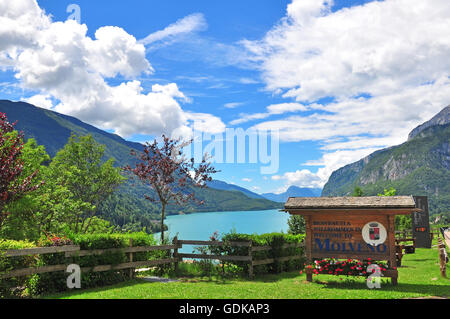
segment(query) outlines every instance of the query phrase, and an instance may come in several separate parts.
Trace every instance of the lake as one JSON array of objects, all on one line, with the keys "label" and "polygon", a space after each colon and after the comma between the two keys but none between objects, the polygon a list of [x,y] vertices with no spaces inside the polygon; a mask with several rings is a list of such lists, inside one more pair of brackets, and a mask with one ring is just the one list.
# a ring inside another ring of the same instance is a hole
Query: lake
[{"label": "lake", "polygon": [[[218,212],[197,213],[182,215],[174,215],[166,217],[165,224],[168,226],[169,230],[165,232],[165,237],[172,238],[177,235],[179,239],[186,240],[209,240],[209,238],[216,230],[221,235],[234,230],[238,233],[255,234],[260,234],[274,232],[287,232],[288,228],[287,221],[289,217],[288,213],[279,212],[278,210],[266,210],[262,211],[240,211]],[[183,247],[182,252],[192,252],[192,247]],[[154,238],[159,239],[160,235],[158,232]]]}]

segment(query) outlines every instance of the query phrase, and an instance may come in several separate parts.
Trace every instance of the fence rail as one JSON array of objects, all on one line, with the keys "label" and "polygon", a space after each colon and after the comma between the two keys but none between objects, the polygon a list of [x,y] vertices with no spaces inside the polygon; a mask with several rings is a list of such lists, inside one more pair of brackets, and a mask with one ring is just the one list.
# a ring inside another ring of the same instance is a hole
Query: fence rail
[{"label": "fence rail", "polygon": [[[241,241],[243,242],[233,241],[224,242],[220,241],[209,241],[187,240],[177,240],[175,237],[174,243],[178,243],[181,249],[183,244],[188,245],[201,245],[216,246],[249,247],[248,254],[239,256],[202,254],[186,253],[175,253],[179,258],[180,263],[184,258],[199,259],[210,259],[224,261],[239,261],[248,262],[248,266],[249,278],[253,277],[254,266],[270,264],[277,262],[281,262],[303,258],[303,255],[297,255],[275,258],[270,258],[262,260],[256,260],[253,255],[253,252],[273,250],[273,246],[253,246],[252,241]],[[305,246],[303,242],[301,243],[282,244],[281,249],[297,247],[300,248]]]},{"label": "fence rail", "polygon": [[[77,245],[72,245],[49,247],[43,247],[1,251],[5,257],[14,257],[60,253],[64,253],[66,258],[100,255],[108,253],[127,253],[129,258],[129,262],[112,265],[99,265],[81,268],[81,272],[100,272],[114,270],[130,269],[130,277],[134,276],[136,268],[148,267],[166,264],[174,264],[176,271],[178,268],[178,264],[183,261],[183,258],[194,259],[208,259],[224,261],[240,261],[249,263],[249,276],[253,278],[253,266],[262,265],[298,259],[304,255],[296,255],[277,258],[270,258],[262,260],[254,260],[253,252],[272,250],[272,246],[253,246],[252,241],[231,241],[227,242],[219,241],[186,240],[178,240],[176,236],[171,245],[143,246],[132,246],[132,239],[129,246],[130,247],[105,249],[83,250]],[[230,246],[233,247],[248,247],[248,255],[217,255],[207,254],[179,253],[178,251],[184,245]],[[67,264],[33,267],[18,269],[0,273],[0,279],[25,276],[66,270],[69,263]],[[166,251],[173,250],[172,257],[170,258],[140,261],[133,261],[133,253],[153,251]],[[304,247],[303,243],[282,244],[281,248]]]}]

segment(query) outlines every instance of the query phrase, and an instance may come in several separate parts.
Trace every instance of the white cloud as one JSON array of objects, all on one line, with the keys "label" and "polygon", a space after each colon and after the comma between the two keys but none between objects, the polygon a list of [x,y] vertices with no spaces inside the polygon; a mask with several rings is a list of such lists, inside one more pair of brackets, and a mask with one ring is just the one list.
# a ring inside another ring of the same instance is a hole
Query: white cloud
[{"label": "white cloud", "polygon": [[224,104],[224,107],[227,108],[232,109],[240,106],[246,103],[240,102],[231,102],[229,103]]},{"label": "white cloud", "polygon": [[50,26],[50,20],[39,7],[35,1],[0,1],[0,51],[8,50],[11,54],[15,55],[17,47],[28,47],[35,44],[35,40],[36,30]]},{"label": "white cloud", "polygon": [[36,94],[38,95],[30,96],[32,97],[21,99],[24,101],[31,104],[41,108],[50,109],[53,107],[53,103],[50,95],[46,95]]},{"label": "white cloud", "polygon": [[239,79],[239,83],[244,84],[256,84],[260,83],[259,81],[251,78],[244,77]]},{"label": "white cloud", "polygon": [[270,105],[265,109],[268,111],[261,113],[257,113],[249,114],[241,113],[238,118],[230,122],[231,125],[235,125],[245,123],[250,121],[264,119],[274,115],[292,112],[303,111],[307,110],[307,107],[299,103],[283,103]]},{"label": "white cloud", "polygon": [[[332,1],[308,0],[293,0],[288,7],[286,16],[259,41],[242,41],[259,70],[268,91],[307,106],[309,112],[258,123],[253,127],[259,129],[279,129],[281,141],[317,141],[322,144],[323,158],[308,163],[322,166],[315,175],[324,183],[333,170],[357,160],[377,149],[402,143],[413,128],[432,117],[450,102],[450,38],[447,33],[450,28],[450,7],[447,0],[396,0],[376,1],[331,12]],[[268,117],[267,112],[247,115],[240,122]],[[298,171],[285,176],[286,181],[293,181],[295,176],[300,176],[307,181],[309,174],[304,171],[302,176]],[[332,103],[317,104],[322,99],[331,99]]]},{"label": "white cloud", "polygon": [[323,1],[314,1],[294,0],[289,7],[287,17],[260,41],[247,41],[243,42],[259,62],[268,90],[282,90],[285,97],[292,97],[300,101],[314,101],[322,97],[333,96],[340,98],[355,96],[361,93],[369,93],[374,96],[389,93],[435,80],[448,75],[450,64],[448,57],[450,49],[450,39],[447,35],[450,25],[450,7],[447,0],[403,0],[375,1],[362,6],[357,6],[332,13],[327,11]]},{"label": "white cloud", "polygon": [[[40,92],[28,100],[45,107],[51,107],[50,98],[57,102],[53,110],[73,116],[104,129],[113,129],[116,133],[125,137],[135,134],[144,134],[155,135],[163,133],[170,134],[177,130],[184,130],[191,118],[201,118],[201,122],[214,119],[215,128],[222,127],[220,119],[208,114],[185,113],[181,107],[179,102],[191,102],[180,90],[175,82],[164,85],[156,84],[152,86],[151,91],[146,92],[136,77],[142,74],[151,74],[154,70],[146,57],[145,46],[121,28],[112,26],[102,27],[96,30],[94,39],[87,36],[87,27],[70,20],[63,22],[54,22],[40,9],[35,0],[16,0],[0,3],[0,61],[14,70],[16,77],[24,89]],[[107,78],[125,78],[117,85],[108,84]],[[19,31],[11,33],[13,29]]]},{"label": "white cloud", "polygon": [[283,188],[287,188],[289,186],[294,185],[300,187],[322,187],[323,183],[319,176],[306,169],[298,170],[294,172],[287,172],[282,175],[273,175],[271,178],[276,181],[281,180],[285,180],[287,185]]},{"label": "white cloud", "polygon": [[163,29],[150,34],[145,38],[139,41],[141,44],[148,45],[158,41],[172,42],[176,37],[188,34],[193,32],[204,31],[207,27],[207,23],[202,13],[194,13],[176,21],[176,22],[170,25]]},{"label": "white cloud", "polygon": [[242,178],[242,181],[246,182],[250,182],[253,180],[249,178]]},{"label": "white cloud", "polygon": [[312,160],[302,164],[304,166],[319,166],[320,168],[314,173],[307,169],[297,170],[293,172],[286,172],[282,175],[273,175],[271,178],[276,181],[285,181],[285,185],[276,191],[279,193],[286,191],[289,186],[307,187],[314,188],[322,188],[328,180],[332,172],[350,163],[355,162],[367,156],[377,150],[377,148],[361,148],[356,150],[342,150],[326,153],[318,160]]}]

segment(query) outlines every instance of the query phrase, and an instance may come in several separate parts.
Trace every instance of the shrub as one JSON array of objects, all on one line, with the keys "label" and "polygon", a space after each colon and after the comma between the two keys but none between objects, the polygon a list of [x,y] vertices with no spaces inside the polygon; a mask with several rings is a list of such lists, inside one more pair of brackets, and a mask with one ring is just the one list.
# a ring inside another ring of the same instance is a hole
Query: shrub
[{"label": "shrub", "polygon": [[[28,256],[6,257],[1,251],[3,250],[32,248],[36,246],[32,243],[27,241],[3,240],[0,240],[0,274],[11,270],[32,267],[35,263],[35,256]],[[23,296],[28,286],[28,278],[24,276],[22,277],[0,279],[0,298],[11,298]]]},{"label": "shrub", "polygon": [[[70,244],[79,245],[81,250],[109,249],[116,248],[128,248],[132,239],[133,246],[149,246],[157,244],[152,236],[142,232],[138,233],[120,234],[82,234],[70,235],[65,244]],[[69,260],[65,257],[65,253],[59,253],[42,255],[39,261],[39,265],[76,264],[82,267],[92,267],[102,265],[115,265],[129,261],[128,254],[123,252],[107,252],[100,255],[80,256],[72,256]],[[68,289],[66,283],[68,274],[64,272],[47,273],[34,275],[31,281],[31,290],[34,295],[45,293],[64,291]],[[120,282],[129,279],[129,269],[96,272],[87,272],[83,271],[81,275],[81,284],[82,288],[87,288],[108,285]],[[133,254],[133,261],[140,261],[156,259],[160,256],[161,252],[139,252]],[[55,240],[49,239],[40,240],[40,245],[45,247],[57,245],[61,239]]]},{"label": "shrub", "polygon": [[[271,246],[271,250],[259,251],[253,252],[253,260],[259,260],[272,258],[276,259],[280,257],[298,255],[303,255],[303,247],[296,247],[282,248],[283,244],[300,243],[304,240],[304,235],[296,235],[280,233],[270,233],[258,235],[254,234],[255,235],[232,233],[224,235],[222,240],[225,242],[240,241],[247,241],[252,240],[252,246]],[[299,258],[299,259],[281,262],[277,261],[271,264],[254,266],[254,274],[273,273],[277,273],[294,270],[302,268],[304,262],[303,258]],[[248,255],[248,247],[240,247],[225,245],[221,247],[223,255]],[[247,273],[248,271],[248,263],[244,261],[227,261],[226,264],[234,265],[240,268],[242,272]]]}]

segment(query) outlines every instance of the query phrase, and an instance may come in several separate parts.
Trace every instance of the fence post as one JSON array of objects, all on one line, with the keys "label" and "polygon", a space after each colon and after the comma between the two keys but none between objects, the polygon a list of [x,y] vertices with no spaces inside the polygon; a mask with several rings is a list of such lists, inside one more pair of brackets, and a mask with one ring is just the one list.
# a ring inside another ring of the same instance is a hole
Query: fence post
[{"label": "fence post", "polygon": [[253,262],[252,245],[252,240],[250,240],[249,244],[249,248],[248,255],[250,260],[249,261],[249,278],[252,279],[253,279],[254,274],[253,273]]},{"label": "fence post", "polygon": [[[130,268],[129,271],[129,278],[132,279],[133,279],[135,274],[135,270],[134,268]],[[129,252],[129,261],[130,263],[133,262],[133,252]],[[130,248],[133,247],[133,241],[131,237],[129,241],[129,246]]]},{"label": "fence post", "polygon": [[178,274],[179,259],[178,254],[178,240],[177,236],[175,236],[172,241],[173,245],[175,245],[174,251],[173,253],[173,257],[175,260],[174,264],[174,268],[175,274]]},{"label": "fence post", "polygon": [[445,245],[441,239],[440,237],[438,240],[439,259],[441,276],[445,278],[446,278],[446,258],[445,249]]}]

